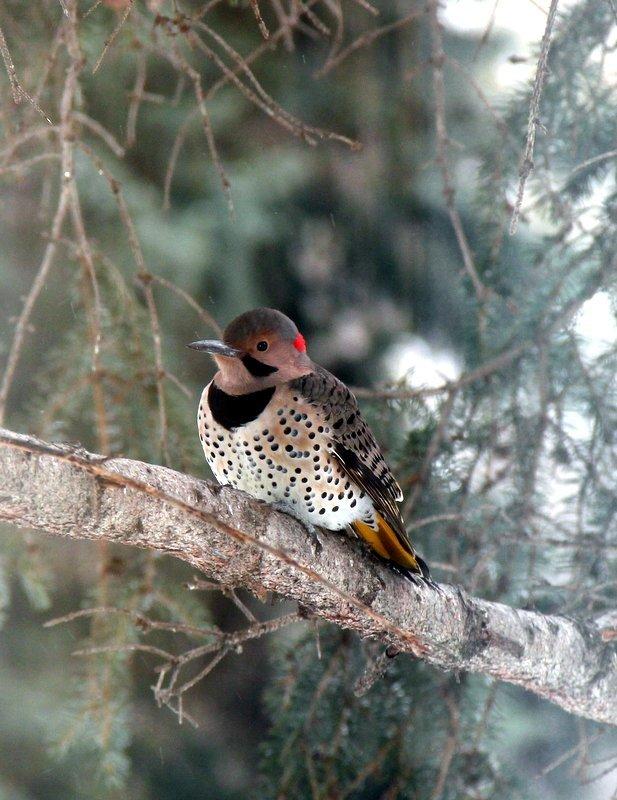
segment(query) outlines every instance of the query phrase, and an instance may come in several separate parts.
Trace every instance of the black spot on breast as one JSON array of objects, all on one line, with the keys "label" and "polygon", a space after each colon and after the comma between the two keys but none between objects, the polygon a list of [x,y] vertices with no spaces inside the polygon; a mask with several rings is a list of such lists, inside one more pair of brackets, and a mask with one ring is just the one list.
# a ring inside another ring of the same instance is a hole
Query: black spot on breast
[{"label": "black spot on breast", "polygon": [[275,391],[275,387],[268,388],[260,391],[241,395],[230,395],[219,388],[212,382],[208,391],[208,404],[213,417],[217,423],[229,430],[242,426],[255,419],[262,413],[272,398]]}]

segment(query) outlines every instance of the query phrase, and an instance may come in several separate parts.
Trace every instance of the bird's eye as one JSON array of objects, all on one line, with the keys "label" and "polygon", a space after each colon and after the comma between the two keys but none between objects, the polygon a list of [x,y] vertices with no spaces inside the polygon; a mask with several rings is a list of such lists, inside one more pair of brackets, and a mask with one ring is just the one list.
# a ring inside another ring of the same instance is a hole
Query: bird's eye
[{"label": "bird's eye", "polygon": [[257,343],[256,348],[258,351],[263,352],[267,350],[268,348],[268,342],[263,340]]}]

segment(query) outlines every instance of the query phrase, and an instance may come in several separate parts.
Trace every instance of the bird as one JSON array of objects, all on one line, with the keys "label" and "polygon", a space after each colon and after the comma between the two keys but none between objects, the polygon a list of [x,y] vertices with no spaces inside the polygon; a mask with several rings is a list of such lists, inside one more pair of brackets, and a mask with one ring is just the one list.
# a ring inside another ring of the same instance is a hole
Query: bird
[{"label": "bird", "polygon": [[197,419],[199,435],[206,460],[219,484],[230,485],[299,519],[310,532],[351,530],[380,558],[410,579],[431,582],[428,565],[414,550],[397,504],[404,496],[385,460],[376,439],[361,414],[356,398],[339,379],[309,358],[305,339],[292,320],[281,312],[271,308],[257,308],[241,314],[228,324],[220,340],[199,340],[187,345],[192,349],[210,354],[219,369],[201,393]]}]

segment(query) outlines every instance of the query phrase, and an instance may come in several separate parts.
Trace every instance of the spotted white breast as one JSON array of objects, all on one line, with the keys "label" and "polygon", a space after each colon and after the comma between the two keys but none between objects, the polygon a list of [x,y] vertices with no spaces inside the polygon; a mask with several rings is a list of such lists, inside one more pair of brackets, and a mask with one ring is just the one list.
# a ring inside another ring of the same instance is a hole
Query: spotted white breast
[{"label": "spotted white breast", "polygon": [[[217,411],[220,391],[210,383],[203,391],[198,412],[198,426],[205,457],[218,481],[242,490],[256,498],[277,505],[304,522],[331,530],[340,530],[359,519],[372,526],[376,524],[372,500],[345,471],[335,454],[331,423],[324,418],[328,415],[316,408],[290,386],[279,386],[266,397],[263,392],[230,401],[243,409],[236,419],[228,410],[222,414]],[[258,415],[244,421],[244,417],[251,416],[251,403]],[[229,395],[225,395],[225,403],[229,406]]]}]

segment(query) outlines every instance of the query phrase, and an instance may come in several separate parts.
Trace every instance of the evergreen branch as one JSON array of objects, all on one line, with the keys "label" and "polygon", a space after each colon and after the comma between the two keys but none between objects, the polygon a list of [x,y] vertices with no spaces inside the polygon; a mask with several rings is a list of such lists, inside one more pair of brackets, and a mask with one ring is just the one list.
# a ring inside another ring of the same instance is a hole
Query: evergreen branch
[{"label": "evergreen branch", "polygon": [[398,651],[421,655],[427,662],[442,669],[477,672],[519,685],[578,715],[617,725],[617,659],[612,641],[604,635],[596,623],[508,607],[468,596],[461,588],[444,585],[437,590],[425,584],[410,584],[392,571],[360,554],[360,544],[346,540],[343,535],[324,535],[321,551],[316,554],[312,538],[297,521],[228,487],[220,487],[162,467],[124,459],[109,459],[65,446],[46,443],[31,437],[0,430],[0,520],[72,538],[115,542],[173,554],[227,586],[244,586],[255,592],[273,591],[295,600],[316,615],[357,631],[363,637],[376,637]]},{"label": "evergreen branch", "polygon": [[534,346],[535,342],[531,339],[522,343],[513,346],[475,368],[464,373],[458,378],[454,380],[447,380],[437,386],[427,386],[410,389],[372,389],[364,387],[352,387],[355,396],[360,397],[396,400],[423,398],[452,393],[471,385],[476,382],[489,377],[510,365]]}]

